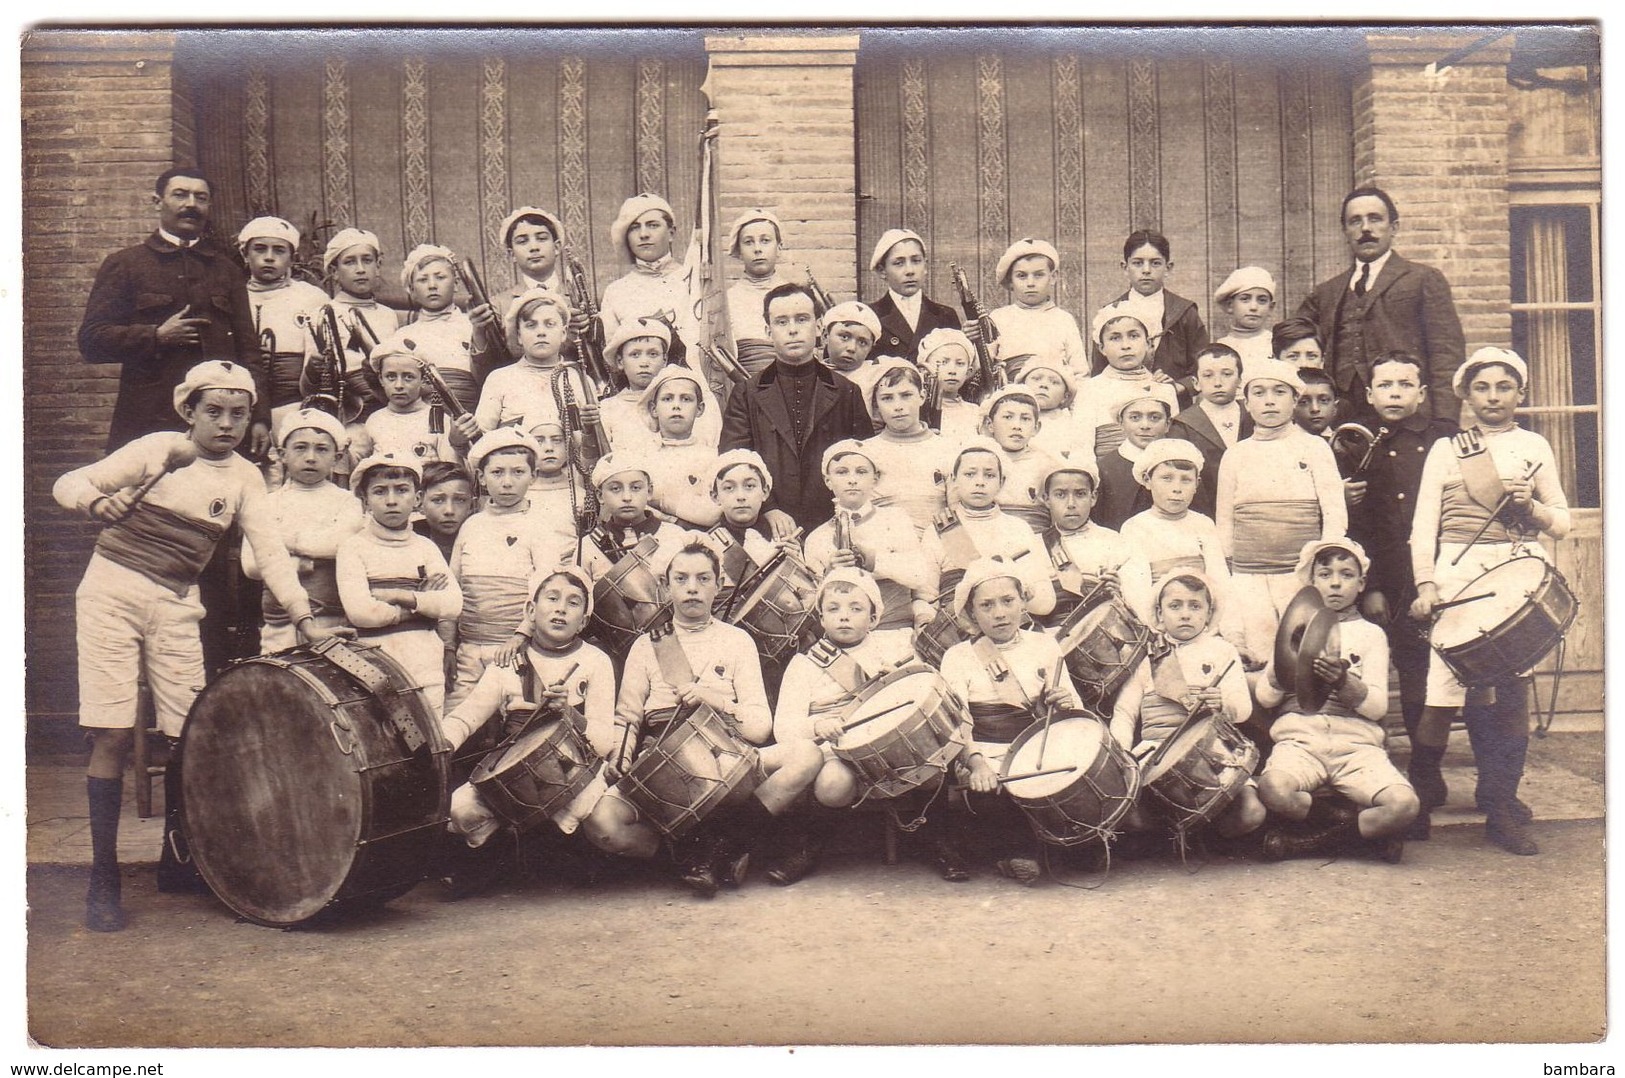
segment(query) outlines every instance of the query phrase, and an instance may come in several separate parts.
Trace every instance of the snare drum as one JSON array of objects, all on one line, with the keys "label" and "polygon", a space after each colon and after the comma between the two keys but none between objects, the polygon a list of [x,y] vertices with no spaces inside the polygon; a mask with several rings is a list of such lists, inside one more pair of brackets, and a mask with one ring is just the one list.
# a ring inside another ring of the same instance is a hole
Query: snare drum
[{"label": "snare drum", "polygon": [[1001,777],[1004,790],[1024,813],[1036,835],[1045,843],[1072,847],[1092,841],[1109,842],[1115,835],[1114,827],[1131,808],[1140,787],[1140,773],[1133,759],[1112,736],[1104,721],[1082,712],[1060,712],[1047,726],[1041,720],[1026,729],[1012,742],[1004,758]]},{"label": "snare drum", "polygon": [[1143,766],[1143,783],[1176,831],[1184,831],[1197,824],[1212,820],[1233,801],[1258,766],[1260,755],[1257,746],[1231,722],[1212,714],[1184,728],[1159,746]]},{"label": "snare drum", "polygon": [[759,771],[758,750],[735,734],[732,728],[714,709],[703,705],[686,717],[673,721],[655,743],[642,749],[615,789],[665,836],[675,837],[690,829],[732,796],[740,799],[755,788]]},{"label": "snare drum", "polygon": [[594,607],[590,622],[591,632],[616,656],[624,657],[637,637],[648,629],[670,605],[663,583],[648,562],[634,551],[624,556],[597,581],[594,590]]},{"label": "snare drum", "polygon": [[491,751],[476,767],[470,781],[488,805],[501,818],[522,833],[562,812],[592,783],[601,762],[570,715],[537,726]]},{"label": "snare drum", "polygon": [[854,770],[865,787],[864,797],[894,798],[942,776],[964,747],[955,737],[966,714],[940,675],[920,664],[910,664],[883,676],[865,687],[840,716],[844,731],[832,745],[835,755]]},{"label": "snare drum", "polygon": [[776,662],[787,658],[812,643],[818,636],[815,599],[818,583],[815,574],[798,556],[787,553],[737,606],[731,621],[747,631],[756,642],[764,662]]},{"label": "snare drum", "polygon": [[1557,645],[1576,617],[1579,604],[1559,570],[1543,559],[1527,555],[1511,559],[1479,575],[1449,600],[1455,604],[1440,613],[1432,629],[1431,644],[1461,684],[1471,687],[1491,685],[1532,669]]},{"label": "snare drum", "polygon": [[1076,641],[1065,654],[1065,661],[1084,708],[1097,715],[1109,716],[1115,696],[1147,655],[1151,634],[1119,596],[1077,609],[1051,634],[1065,649],[1069,640]]},{"label": "snare drum", "polygon": [[196,867],[215,894],[240,916],[260,924],[283,927],[303,922],[326,909],[373,904],[403,894],[425,875],[448,819],[447,745],[420,689],[404,670],[378,647],[334,641],[233,663],[197,696],[182,736],[182,828]]}]

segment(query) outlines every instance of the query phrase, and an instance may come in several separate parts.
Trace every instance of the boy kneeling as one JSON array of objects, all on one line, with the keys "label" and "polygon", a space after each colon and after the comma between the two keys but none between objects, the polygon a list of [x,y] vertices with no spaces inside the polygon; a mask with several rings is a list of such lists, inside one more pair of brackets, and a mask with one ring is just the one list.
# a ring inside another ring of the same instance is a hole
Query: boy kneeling
[{"label": "boy kneeling", "polygon": [[1314,659],[1314,676],[1332,688],[1324,705],[1312,714],[1280,686],[1273,658],[1256,686],[1258,704],[1266,708],[1286,701],[1270,733],[1275,745],[1260,778],[1259,795],[1267,810],[1300,823],[1310,814],[1313,791],[1326,784],[1353,801],[1360,811],[1340,814],[1327,827],[1295,833],[1277,826],[1264,836],[1263,853],[1266,861],[1367,848],[1393,864],[1403,857],[1403,833],[1421,807],[1413,787],[1387,757],[1381,721],[1388,707],[1389,649],[1384,631],[1361,616],[1356,604],[1370,565],[1364,550],[1351,539],[1331,539],[1307,543],[1297,566],[1297,578],[1316,589],[1327,609],[1337,614],[1339,639],[1336,655],[1322,653]]}]

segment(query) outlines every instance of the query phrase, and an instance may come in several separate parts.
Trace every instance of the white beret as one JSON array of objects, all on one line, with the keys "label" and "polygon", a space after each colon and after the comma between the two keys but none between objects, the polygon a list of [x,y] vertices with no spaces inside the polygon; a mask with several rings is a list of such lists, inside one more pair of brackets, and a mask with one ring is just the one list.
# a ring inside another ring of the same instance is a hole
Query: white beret
[{"label": "white beret", "polygon": [[846,584],[856,588],[869,599],[872,607],[871,627],[878,622],[884,611],[885,606],[879,586],[875,579],[870,573],[855,567],[837,567],[831,569],[819,583],[815,593],[813,605],[815,609],[820,607],[825,593],[833,584]]},{"label": "white beret", "polygon": [[532,206],[521,206],[510,213],[499,225],[499,233],[504,247],[511,247],[513,230],[522,218],[530,216],[541,218],[553,233],[555,242],[562,243],[564,239],[564,231],[562,223],[556,215],[548,211]]},{"label": "white beret", "polygon": [[604,351],[606,360],[615,360],[626,343],[641,337],[657,337],[669,349],[671,342],[671,331],[669,326],[661,320],[648,318],[636,318],[620,322],[606,342]]},{"label": "white beret", "polygon": [[1148,487],[1151,473],[1158,465],[1171,462],[1183,462],[1193,464],[1199,476],[1203,468],[1204,458],[1199,448],[1187,440],[1176,438],[1165,438],[1155,440],[1142,450],[1140,456],[1133,462],[1132,475],[1139,485]]},{"label": "white beret", "polygon": [[343,423],[336,416],[317,408],[300,408],[284,414],[277,427],[274,445],[283,446],[291,434],[300,429],[309,428],[323,431],[333,438],[336,448],[342,452],[350,443],[350,436]]},{"label": "white beret", "polygon": [[503,426],[485,433],[473,443],[466,455],[470,471],[477,473],[488,456],[502,449],[515,448],[528,449],[532,454],[533,460],[540,456],[541,450],[537,442],[517,426]]},{"label": "white beret", "polygon": [[982,421],[988,419],[1002,402],[1012,397],[1021,397],[1032,401],[1036,412],[1039,408],[1034,395],[1031,389],[1019,383],[1006,386],[987,396],[980,404],[980,414]]},{"label": "white beret", "polygon": [[423,471],[421,462],[413,455],[386,451],[368,456],[353,467],[350,479],[350,488],[353,493],[361,490],[368,472],[379,467],[400,467],[411,471],[421,484]]},{"label": "white beret", "polygon": [[239,232],[237,239],[239,249],[245,248],[253,239],[260,238],[278,240],[288,243],[291,249],[297,250],[300,242],[300,231],[291,223],[281,218],[270,216],[262,216],[249,221]]},{"label": "white beret", "polygon": [[518,324],[522,312],[528,305],[540,301],[544,301],[557,307],[561,310],[565,323],[569,321],[572,311],[568,298],[561,293],[551,289],[540,287],[532,287],[523,292],[510,303],[504,315],[505,330],[510,338],[517,339]]},{"label": "white beret", "polygon": [[998,556],[979,558],[972,562],[955,588],[953,611],[968,628],[974,624],[967,611],[976,588],[988,581],[1007,577],[1015,581],[1021,594],[1026,597],[1026,586],[1011,563]]},{"label": "white beret", "polygon": [[829,469],[832,463],[837,457],[850,454],[855,454],[865,458],[878,472],[878,466],[875,462],[872,451],[866,448],[863,443],[855,439],[848,438],[835,442],[824,451],[821,461],[821,472],[827,475]]},{"label": "white beret", "polygon": [[1273,299],[1277,294],[1276,284],[1269,271],[1257,266],[1245,266],[1232,271],[1214,293],[1214,303],[1222,305],[1239,292],[1249,289],[1262,289],[1268,292]]},{"label": "white beret", "polygon": [[1248,361],[1244,366],[1240,387],[1242,395],[1245,396],[1249,385],[1256,381],[1278,381],[1286,384],[1299,394],[1304,391],[1305,385],[1295,365],[1275,358]]},{"label": "white beret", "polygon": [[950,328],[939,328],[929,332],[919,341],[916,354],[922,367],[927,364],[931,355],[942,348],[951,345],[958,345],[964,349],[968,358],[974,360],[976,354],[974,345],[961,330]]},{"label": "white beret", "polygon": [[532,578],[529,593],[533,603],[545,583],[552,578],[562,575],[568,578],[584,591],[586,597],[585,616],[591,617],[594,607],[594,582],[584,568],[572,563],[565,563],[560,565],[540,570]]},{"label": "white beret", "polygon": [[325,247],[322,260],[324,271],[330,271],[334,262],[349,248],[357,246],[370,247],[376,256],[381,253],[381,245],[377,236],[371,232],[355,228],[346,228],[334,234]]},{"label": "white beret", "polygon": [[706,398],[703,377],[685,365],[669,364],[658,370],[639,396],[638,405],[639,409],[647,418],[650,429],[657,430],[657,424],[653,417],[651,409],[656,402],[662,385],[674,380],[685,380],[695,384],[696,398],[703,410]]},{"label": "white beret", "polygon": [[630,257],[631,253],[626,241],[626,235],[633,224],[642,216],[652,210],[662,211],[669,219],[675,219],[675,214],[669,202],[660,196],[644,191],[625,200],[617,216],[610,226],[609,231],[612,247],[623,256]]},{"label": "white beret", "polygon": [[1056,248],[1046,241],[1027,238],[1013,242],[1000,257],[996,265],[995,278],[1002,286],[1009,287],[1008,277],[1015,262],[1022,258],[1037,255],[1043,256],[1050,261],[1052,269],[1058,268],[1060,261]]},{"label": "white beret", "polygon": [[1209,576],[1203,571],[1191,568],[1183,568],[1171,571],[1159,581],[1154,590],[1152,608],[1156,609],[1160,606],[1164,592],[1170,584],[1183,577],[1195,578],[1202,584],[1209,598],[1209,621],[1203,632],[1209,634],[1216,632],[1219,621],[1219,590]]},{"label": "white beret", "polygon": [[762,456],[750,449],[739,448],[722,453],[717,457],[712,469],[712,483],[713,489],[729,471],[736,467],[745,466],[753,468],[759,472],[763,482],[764,493],[771,493],[772,485],[772,475]]},{"label": "white beret", "polygon": [[996,442],[987,436],[978,434],[961,440],[949,471],[949,476],[955,473],[962,458],[969,452],[983,452],[992,454],[999,463],[1001,477],[1003,473],[1004,457],[1003,452]]},{"label": "white beret", "polygon": [[896,357],[886,357],[877,363],[866,365],[865,369],[872,368],[873,373],[864,375],[871,378],[867,394],[871,410],[875,405],[875,400],[884,378],[894,370],[904,370],[912,372],[922,383],[921,387],[923,391],[923,380],[920,370],[913,364]]},{"label": "white beret", "polygon": [[835,324],[844,322],[862,325],[869,331],[872,338],[878,339],[881,332],[881,325],[878,317],[870,306],[860,301],[847,301],[833,305],[821,319],[821,329],[826,331]]},{"label": "white beret", "polygon": [[1517,374],[1521,386],[1528,386],[1528,368],[1526,362],[1517,353],[1510,350],[1494,347],[1483,347],[1474,352],[1465,362],[1458,367],[1452,378],[1452,388],[1458,397],[1465,397],[1468,378],[1478,367],[1497,364],[1506,366]]},{"label": "white beret", "polygon": [[1039,472],[1037,490],[1042,494],[1051,478],[1057,475],[1069,472],[1077,472],[1090,476],[1093,482],[1093,489],[1099,490],[1100,476],[1097,462],[1092,452],[1083,449],[1075,458],[1066,450],[1051,458],[1051,462]]},{"label": "white beret", "polygon": [[1102,344],[1101,337],[1106,325],[1117,318],[1126,317],[1135,320],[1149,336],[1151,329],[1146,325],[1141,310],[1126,300],[1119,300],[1101,307],[1095,314],[1091,323],[1091,342],[1098,346]]},{"label": "white beret", "polygon": [[412,249],[406,256],[401,273],[401,286],[409,290],[413,278],[422,264],[438,259],[446,261],[456,267],[456,254],[447,247],[430,244],[420,244]]},{"label": "white beret", "polygon": [[1370,570],[1370,560],[1362,546],[1352,539],[1344,538],[1314,540],[1304,545],[1295,569],[1296,578],[1306,586],[1312,586],[1313,563],[1316,557],[1326,550],[1344,551],[1352,555],[1359,564],[1362,575],[1368,575]]},{"label": "white beret", "polygon": [[425,358],[416,351],[416,342],[411,338],[392,334],[384,339],[366,358],[367,365],[375,372],[380,371],[382,362],[387,358],[405,357],[416,362],[424,362]]},{"label": "white beret", "polygon": [[600,458],[592,469],[591,484],[595,490],[601,487],[609,479],[624,472],[636,472],[642,474],[649,482],[652,490],[653,482],[646,465],[628,460],[624,464],[616,458],[613,452]]},{"label": "white beret", "polygon": [[201,363],[188,370],[184,380],[174,388],[172,396],[173,406],[177,414],[184,415],[183,410],[187,400],[193,393],[211,389],[239,390],[248,393],[250,406],[257,400],[257,390],[251,371],[240,363],[228,360],[212,360]]},{"label": "white beret", "polygon": [[1016,383],[1023,383],[1031,373],[1038,370],[1051,370],[1063,381],[1067,396],[1065,403],[1069,403],[1076,398],[1078,390],[1078,381],[1072,370],[1059,360],[1031,355],[1013,365],[1013,377]]},{"label": "white beret", "polygon": [[760,221],[771,223],[782,240],[783,229],[780,221],[772,211],[761,209],[751,209],[743,213],[733,221],[728,230],[725,248],[731,254],[738,255],[739,234],[747,225]]},{"label": "white beret", "polygon": [[1164,383],[1148,380],[1142,389],[1123,399],[1114,409],[1113,415],[1120,423],[1123,412],[1131,405],[1145,400],[1154,400],[1162,403],[1167,407],[1170,418],[1179,411],[1176,391],[1171,383]]},{"label": "white beret", "polygon": [[873,251],[869,267],[876,271],[880,270],[889,251],[899,243],[910,240],[918,242],[923,250],[925,245],[923,240],[916,232],[906,229],[890,229],[882,234]]}]

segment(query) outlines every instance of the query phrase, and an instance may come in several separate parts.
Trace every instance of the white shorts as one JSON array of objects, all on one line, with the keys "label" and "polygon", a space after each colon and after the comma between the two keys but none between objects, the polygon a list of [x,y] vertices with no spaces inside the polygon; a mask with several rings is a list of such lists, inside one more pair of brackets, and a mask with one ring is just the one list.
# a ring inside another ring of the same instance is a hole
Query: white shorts
[{"label": "white shorts", "polygon": [[444,708],[447,713],[456,708],[473,690],[478,683],[486,668],[506,644],[488,644],[458,643],[455,655],[455,682],[447,689]]},{"label": "white shorts", "polygon": [[1261,774],[1285,776],[1296,791],[1311,792],[1327,784],[1361,807],[1369,807],[1383,790],[1396,785],[1410,786],[1406,777],[1393,765],[1385,749],[1385,735],[1379,724],[1344,716],[1282,714],[1270,731],[1275,745]]},{"label": "white shorts", "polygon": [[81,727],[128,730],[136,725],[138,679],[144,668],[159,727],[170,737],[180,736],[188,711],[206,681],[198,624],[205,614],[195,583],[182,594],[95,553],[75,594]]},{"label": "white shorts", "polygon": [[1303,585],[1295,573],[1271,574],[1250,574],[1237,572],[1231,576],[1228,599],[1232,617],[1225,619],[1239,628],[1248,651],[1257,659],[1266,660],[1273,654],[1275,636],[1285,609]]}]

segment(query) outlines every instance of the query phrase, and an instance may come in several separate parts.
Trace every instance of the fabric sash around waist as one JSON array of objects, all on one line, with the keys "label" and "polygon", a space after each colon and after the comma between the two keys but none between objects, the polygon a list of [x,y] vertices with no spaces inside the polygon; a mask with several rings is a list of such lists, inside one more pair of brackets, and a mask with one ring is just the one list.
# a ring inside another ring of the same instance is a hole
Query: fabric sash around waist
[{"label": "fabric sash around waist", "polygon": [[112,562],[147,577],[181,595],[195,582],[212,556],[216,546],[225,533],[225,528],[195,519],[165,507],[142,501],[122,520],[105,528],[97,538],[96,551]]},{"label": "fabric sash around waist", "polygon": [[1034,716],[1030,710],[1001,703],[973,703],[968,706],[973,722],[973,739],[977,741],[1008,744],[1035,721]]},{"label": "fabric sash around waist", "polygon": [[913,620],[911,607],[913,596],[912,590],[892,579],[877,579],[884,607],[881,619],[875,626],[876,630],[903,628],[913,628]]},{"label": "fabric sash around waist", "polygon": [[505,642],[524,620],[528,581],[525,577],[470,574],[459,581],[464,597],[464,605],[458,623],[459,638],[467,644],[495,644]]},{"label": "fabric sash around waist", "polygon": [[1187,571],[1203,572],[1205,568],[1204,559],[1199,555],[1193,555],[1152,560],[1150,566],[1153,584],[1160,583],[1165,577]]},{"label": "fabric sash around waist", "polygon": [[1143,695],[1140,706],[1140,729],[1138,741],[1144,742],[1148,741],[1161,742],[1177,731],[1190,715],[1185,706],[1158,693],[1148,691]]},{"label": "fabric sash around waist", "polygon": [[1314,499],[1249,502],[1236,505],[1233,510],[1234,528],[1233,572],[1272,575],[1292,572],[1305,545],[1320,538],[1322,525],[1319,503]]},{"label": "fabric sash around waist", "polygon": [[[369,628],[358,628],[358,635],[362,638],[374,638],[393,635],[401,632],[420,631],[434,626],[434,619],[420,613],[410,613],[395,625]],[[368,577],[369,590],[383,589],[422,591],[423,581],[415,577]]]},{"label": "fabric sash around waist", "polygon": [[[1443,490],[1440,525],[1440,543],[1468,545],[1490,517],[1490,512],[1470,496],[1463,485],[1449,483]],[[1516,538],[1498,518],[1484,532],[1477,542],[1487,544],[1513,542]]]},{"label": "fabric sash around waist", "polygon": [[297,402],[301,399],[300,377],[304,368],[305,360],[303,353],[286,353],[278,352],[269,356],[271,391],[271,402],[273,406]]},{"label": "fabric sash around waist", "polygon": [[462,406],[469,411],[473,411],[478,403],[479,389],[470,371],[436,363],[436,370]]},{"label": "fabric sash around waist", "polygon": [[[311,559],[311,569],[299,571],[299,579],[307,594],[313,616],[333,615],[342,621],[343,611],[336,578],[336,560],[331,558]],[[283,626],[289,623],[288,613],[271,593],[270,588],[262,590],[262,618],[267,626]]]}]

